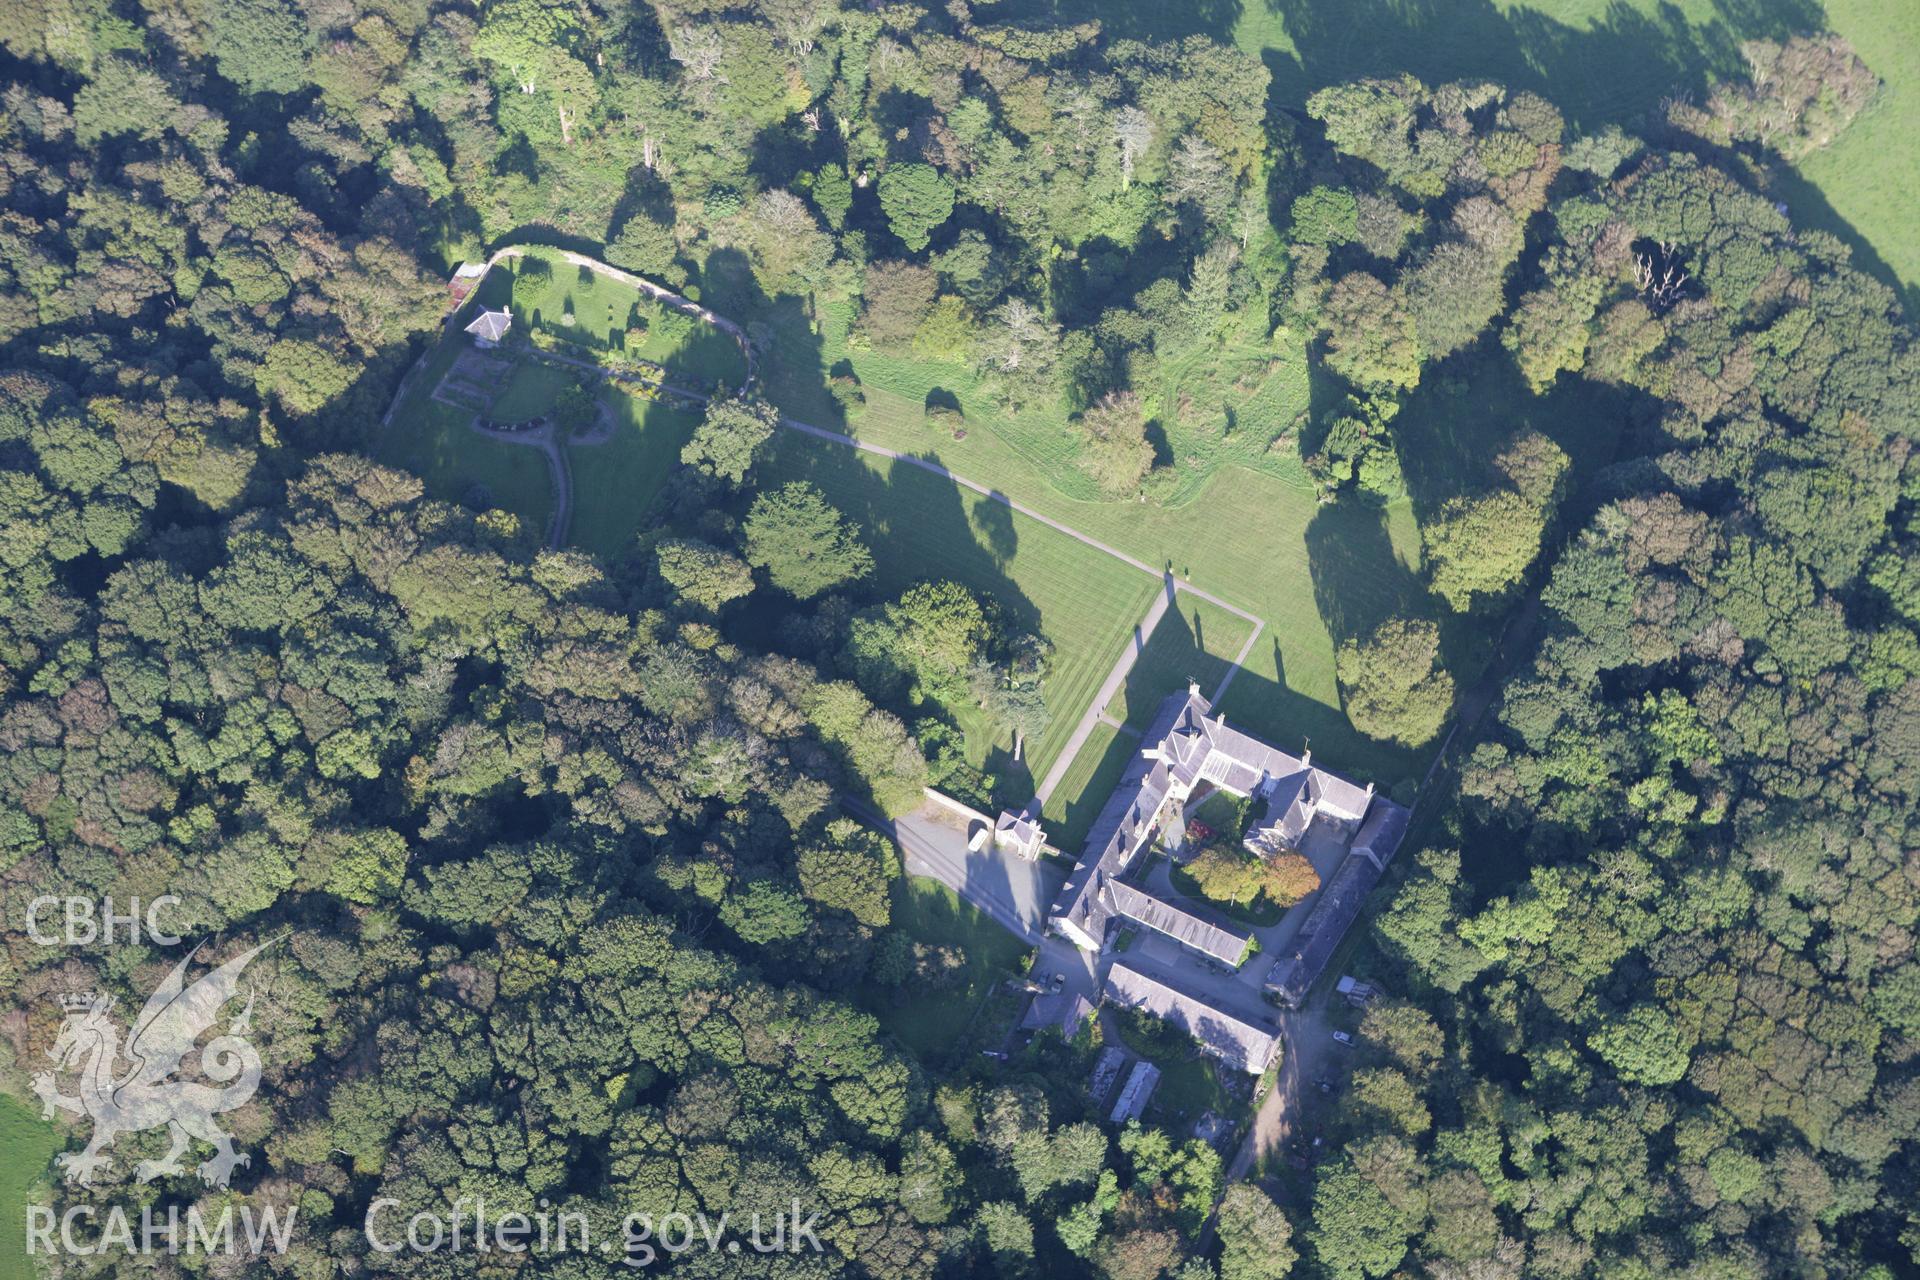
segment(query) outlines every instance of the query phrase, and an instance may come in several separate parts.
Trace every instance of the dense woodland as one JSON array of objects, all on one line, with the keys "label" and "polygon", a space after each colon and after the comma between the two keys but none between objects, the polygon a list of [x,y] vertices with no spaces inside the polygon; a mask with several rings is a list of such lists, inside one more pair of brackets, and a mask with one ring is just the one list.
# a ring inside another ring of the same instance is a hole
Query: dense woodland
[{"label": "dense woodland", "polygon": [[[673,1269],[695,1276],[1097,1276],[1112,1280],[1890,1277],[1920,1264],[1920,492],[1913,336],[1891,293],[1761,195],[1776,158],[1822,145],[1871,99],[1873,82],[1844,46],[1818,36],[1750,50],[1755,76],[1628,133],[1573,134],[1551,102],[1491,85],[1371,81],[1321,91],[1303,116],[1270,109],[1260,61],[1200,37],[1156,45],[991,4],[678,3],[19,0],[0,21],[0,892],[12,923],[37,893],[184,898],[190,931],[223,952],[286,933],[256,965],[266,1080],[235,1135],[257,1154],[233,1194],[303,1209],[286,1274],[597,1272],[592,1259],[376,1255],[358,1228],[367,1203],[561,1205],[593,1215],[823,1206],[823,1256],[687,1255]],[[859,300],[857,342],[979,370],[1003,403],[1073,414],[1088,475],[1115,497],[1153,499],[1162,472],[1139,395],[1158,363],[1227,339],[1314,333],[1315,410],[1292,438],[1327,502],[1380,503],[1405,488],[1399,412],[1422,384],[1508,361],[1534,392],[1595,383],[1624,406],[1613,462],[1582,472],[1541,432],[1521,433],[1420,522],[1430,607],[1342,640],[1340,678],[1357,728],[1407,745],[1433,741],[1480,670],[1449,671],[1442,632],[1524,619],[1492,708],[1457,740],[1358,959],[1397,996],[1368,1012],[1353,1091],[1330,1108],[1327,1157],[1301,1178],[1223,1188],[1219,1155],[1182,1134],[1102,1128],[1081,1091],[1088,1048],[1046,1041],[1020,1060],[917,1059],[881,1030],[875,993],[925,990],[951,960],[896,927],[892,846],[841,816],[841,795],[897,810],[930,778],[974,793],[947,711],[964,703],[1036,734],[1047,643],[938,579],[887,599],[861,589],[872,553],[816,490],[755,482],[774,409],[754,398],[716,403],[630,556],[548,552],[508,513],[426,500],[419,481],[363,458],[401,373],[438,327],[446,264],[525,237],[580,247],[677,286],[749,326],[771,391],[827,381],[857,424],[858,382],[807,364],[782,329],[824,300]],[[18,1093],[59,1021],[58,992],[101,988],[135,1009],[175,957],[161,949],[48,950],[9,927],[0,972],[11,1003],[0,1061]],[[223,1200],[190,1177],[135,1186],[126,1172],[152,1135],[123,1138],[110,1194],[127,1204]],[[184,1256],[138,1264],[162,1276],[223,1268]]]}]

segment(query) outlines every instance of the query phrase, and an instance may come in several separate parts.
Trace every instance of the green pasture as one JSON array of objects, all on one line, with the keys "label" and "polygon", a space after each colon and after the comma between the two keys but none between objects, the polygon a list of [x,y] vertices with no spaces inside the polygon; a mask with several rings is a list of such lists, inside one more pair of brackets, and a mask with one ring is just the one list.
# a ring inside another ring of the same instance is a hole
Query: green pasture
[{"label": "green pasture", "polygon": [[[921,580],[946,577],[998,601],[1014,627],[1044,635],[1053,645],[1052,669],[1044,689],[1054,716],[1046,732],[1027,744],[1026,770],[1036,778],[1045,774],[1119,655],[1158,586],[1151,576],[987,498],[919,468],[796,433],[781,432],[758,472],[763,487],[801,478],[817,486],[834,505],[864,528],[876,562],[871,586],[890,596]],[[970,753],[995,770],[1006,768],[1009,743],[969,741]]]},{"label": "green pasture", "polygon": [[1254,627],[1242,617],[1182,592],[1161,619],[1123,685],[1107,708],[1107,714],[1136,730],[1145,729],[1166,695],[1184,690],[1190,682],[1197,682],[1203,695],[1210,697]]},{"label": "green pasture", "polygon": [[58,1133],[29,1107],[8,1096],[0,1095],[0,1147],[6,1158],[0,1161],[0,1280],[34,1280],[36,1271],[26,1251],[25,1225],[34,1186],[45,1174],[52,1155],[63,1146]]}]

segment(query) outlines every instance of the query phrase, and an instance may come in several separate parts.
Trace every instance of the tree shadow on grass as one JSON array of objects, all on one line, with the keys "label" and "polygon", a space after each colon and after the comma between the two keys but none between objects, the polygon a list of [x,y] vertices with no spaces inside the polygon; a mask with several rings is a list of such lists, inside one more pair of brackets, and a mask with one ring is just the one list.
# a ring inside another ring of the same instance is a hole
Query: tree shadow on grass
[{"label": "tree shadow on grass", "polygon": [[971,521],[997,565],[1003,569],[1011,562],[1018,547],[1018,533],[1011,508],[999,501],[974,502],[971,509]]},{"label": "tree shadow on grass", "polygon": [[[1140,746],[1138,739],[1129,734],[1118,733],[1108,739],[1085,785],[1078,794],[1064,799],[1057,808],[1050,804],[1049,812],[1056,815],[1045,818],[1045,825],[1050,841],[1069,855],[1078,856],[1090,828]],[[1094,750],[1090,741],[1082,750]]]},{"label": "tree shadow on grass", "polygon": [[1426,593],[1416,576],[1399,560],[1392,546],[1383,508],[1354,494],[1321,507],[1307,527],[1305,538],[1318,611],[1336,645],[1365,635],[1389,618],[1424,611]]},{"label": "tree shadow on grass", "polygon": [[1410,73],[1430,84],[1483,78],[1537,93],[1559,106],[1573,125],[1589,132],[1608,123],[1629,123],[1653,112],[1670,95],[1705,96],[1710,78],[1742,72],[1741,41],[1822,29],[1825,19],[1815,0],[1719,0],[1711,20],[1694,24],[1675,5],[1663,3],[1651,14],[1623,1],[1610,4],[1595,23],[1575,27],[1527,5],[1506,12],[1485,0],[1263,0],[1269,12],[1279,17],[1293,53],[1268,48],[1263,55],[1271,74],[1273,101],[1295,107],[1318,89],[1355,78]]},{"label": "tree shadow on grass", "polygon": [[1771,174],[1771,187],[1776,197],[1788,204],[1795,227],[1826,231],[1842,241],[1850,251],[1852,264],[1859,270],[1891,289],[1908,317],[1920,316],[1920,285],[1905,284],[1873,246],[1834,208],[1824,192],[1791,167],[1783,164],[1775,167]]},{"label": "tree shadow on grass", "polygon": [[930,579],[950,579],[998,602],[1012,630],[1040,632],[1041,611],[1005,570],[1018,547],[1018,533],[1008,509],[904,459],[874,468],[862,454],[843,445],[788,433],[779,442],[777,469],[781,479],[801,479],[813,484],[843,513],[863,527],[876,561],[870,585],[875,596],[890,598],[914,583]]},{"label": "tree shadow on grass", "polygon": [[1407,493],[1418,521],[1427,522],[1449,498],[1488,491],[1508,483],[1495,462],[1510,444],[1529,431],[1539,431],[1568,454],[1574,486],[1615,461],[1628,427],[1643,413],[1637,393],[1570,375],[1563,376],[1544,394],[1534,395],[1505,349],[1485,335],[1476,346],[1426,369],[1421,382],[1391,425]]}]

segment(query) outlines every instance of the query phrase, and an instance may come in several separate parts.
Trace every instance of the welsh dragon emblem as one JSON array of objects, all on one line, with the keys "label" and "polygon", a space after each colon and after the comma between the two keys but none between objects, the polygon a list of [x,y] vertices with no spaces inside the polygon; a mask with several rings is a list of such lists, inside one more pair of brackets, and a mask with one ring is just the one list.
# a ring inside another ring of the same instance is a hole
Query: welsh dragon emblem
[{"label": "welsh dragon emblem", "polygon": [[[204,1044],[198,1055],[199,1072],[223,1088],[174,1077],[202,1034],[214,1027],[224,1006],[236,996],[241,973],[269,942],[241,954],[188,985],[184,974],[201,947],[185,956],[147,1000],[122,1051],[118,1027],[110,1017],[111,996],[63,995],[64,1024],[48,1055],[58,1064],[55,1070],[36,1073],[32,1084],[48,1119],[59,1109],[92,1118],[94,1132],[84,1151],[57,1156],[67,1182],[86,1186],[111,1157],[103,1153],[119,1135],[166,1126],[172,1143],[162,1159],[139,1161],[134,1172],[141,1183],[183,1172],[181,1160],[193,1138],[214,1146],[215,1156],[197,1166],[196,1171],[208,1186],[227,1186],[234,1167],[250,1163],[249,1155],[234,1152],[231,1138],[213,1118],[242,1106],[256,1093],[262,1062],[248,1039],[254,997],[220,1035]],[[55,1075],[74,1071],[81,1077],[77,1097],[60,1094]]]}]

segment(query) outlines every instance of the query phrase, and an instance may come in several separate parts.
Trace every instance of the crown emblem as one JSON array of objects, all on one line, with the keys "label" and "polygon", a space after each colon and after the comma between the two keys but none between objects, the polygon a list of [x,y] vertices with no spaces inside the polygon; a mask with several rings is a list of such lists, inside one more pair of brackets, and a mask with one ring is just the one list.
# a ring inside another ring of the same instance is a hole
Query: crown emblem
[{"label": "crown emblem", "polygon": [[63,1010],[70,1013],[84,1012],[91,1008],[97,997],[97,993],[87,992],[65,993],[59,996],[59,1002]]}]

